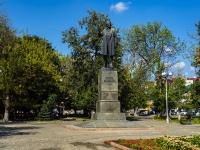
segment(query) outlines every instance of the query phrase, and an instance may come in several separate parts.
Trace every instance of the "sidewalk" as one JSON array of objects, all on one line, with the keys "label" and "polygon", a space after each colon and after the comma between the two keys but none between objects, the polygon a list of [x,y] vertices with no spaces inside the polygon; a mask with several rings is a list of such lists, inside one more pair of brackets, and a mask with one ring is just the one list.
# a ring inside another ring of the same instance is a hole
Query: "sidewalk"
[{"label": "sidewalk", "polygon": [[80,128],[74,125],[81,123],[80,121],[48,122],[15,123],[0,123],[0,149],[5,150],[60,150],[117,150],[109,145],[104,144],[104,141],[110,140],[125,139],[150,138],[167,135],[175,136],[186,135],[184,136],[195,135],[200,134],[200,125],[182,125],[173,123],[167,124],[164,122],[153,121],[151,117],[142,117],[137,123],[150,127],[148,128],[100,128],[92,129]]}]

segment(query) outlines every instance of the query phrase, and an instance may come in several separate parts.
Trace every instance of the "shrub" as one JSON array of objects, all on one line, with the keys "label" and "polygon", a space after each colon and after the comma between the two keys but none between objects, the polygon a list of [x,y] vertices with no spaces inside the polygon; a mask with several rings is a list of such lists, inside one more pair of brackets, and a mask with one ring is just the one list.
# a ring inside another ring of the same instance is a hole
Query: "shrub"
[{"label": "shrub", "polygon": [[46,104],[46,102],[44,102],[40,111],[36,119],[37,120],[45,121],[46,120],[50,120],[50,113],[48,108]]},{"label": "shrub", "polygon": [[200,148],[200,135],[196,135],[196,136],[187,137],[181,136],[183,137],[176,137],[168,136],[160,137],[153,139],[138,139],[132,140],[120,139],[116,141],[113,142],[115,142],[126,147],[128,147],[135,150],[172,150],[199,150]]}]

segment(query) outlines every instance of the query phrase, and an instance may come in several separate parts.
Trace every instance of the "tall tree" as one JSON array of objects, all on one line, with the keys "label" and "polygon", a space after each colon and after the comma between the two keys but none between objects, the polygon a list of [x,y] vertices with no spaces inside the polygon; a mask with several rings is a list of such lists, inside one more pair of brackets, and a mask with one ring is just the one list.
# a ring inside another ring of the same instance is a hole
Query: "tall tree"
[{"label": "tall tree", "polygon": [[[162,73],[163,69],[169,69],[169,67],[175,64],[177,56],[183,52],[185,47],[185,44],[178,39],[174,37],[171,31],[165,26],[163,27],[161,23],[157,22],[148,22],[147,25],[142,24],[140,25],[134,25],[129,29],[124,30],[123,35],[124,33],[124,48],[125,52],[126,52],[132,56],[132,64],[134,64],[134,66],[138,66],[139,63],[142,63],[143,68],[145,68],[146,72],[152,71],[151,72],[153,73],[154,77],[157,76]],[[165,64],[165,68],[163,68],[163,64]]]},{"label": "tall tree", "polygon": [[177,106],[180,110],[181,109],[181,105],[183,97],[184,94],[187,93],[187,89],[185,85],[186,83],[185,78],[180,76],[175,78],[174,77],[172,84],[171,82],[171,87],[169,91],[169,108],[172,109],[176,108]]},{"label": "tall tree", "polygon": [[9,18],[4,14],[0,14],[0,71],[0,90],[2,94],[2,101],[4,105],[5,110],[4,111],[4,121],[8,121],[9,119],[9,113],[11,97],[12,90],[13,86],[12,84],[12,80],[10,77],[11,67],[9,62],[10,60],[10,55],[12,52],[15,45],[15,40],[16,36],[15,35],[15,29],[12,28]]},{"label": "tall tree", "polygon": [[[15,53],[13,53],[13,57],[18,58],[13,61],[19,69],[15,70],[14,72],[19,78],[15,81],[16,85],[20,85],[19,87],[24,91],[23,94],[28,94],[28,98],[32,98],[31,103],[35,102],[36,103],[42,104],[42,100],[46,100],[48,96],[49,95],[54,93],[58,87],[58,83],[59,83],[61,77],[60,73],[60,68],[59,55],[56,50],[52,48],[51,44],[49,43],[44,39],[37,36],[32,36],[26,35],[19,39],[19,43],[16,47],[15,49]],[[20,78],[19,74],[21,74]]]},{"label": "tall tree", "polygon": [[[78,23],[84,34],[80,35],[79,30],[76,28],[72,27],[67,30],[63,31],[62,34],[63,40],[62,38],[63,43],[68,43],[70,48],[73,50],[71,55],[73,60],[73,67],[71,80],[74,91],[73,90],[72,99],[73,99],[72,104],[75,108],[94,109],[97,98],[97,81],[98,71],[103,65],[103,59],[99,55],[100,48],[101,44],[101,39],[98,35],[98,30],[102,31],[105,26],[106,21],[110,20],[108,17],[95,11],[88,11],[89,16],[85,17],[80,21]],[[120,68],[121,61],[121,57],[122,53],[121,54],[120,46],[116,51],[116,57],[115,55],[114,60],[113,67]]]},{"label": "tall tree", "polygon": [[16,45],[9,54],[7,61],[7,72],[3,74],[6,79],[4,85],[8,85],[9,89],[9,96],[12,97],[12,103],[13,108],[17,108],[18,110],[24,108],[32,109],[36,109],[42,105],[43,100],[47,100],[49,95],[55,93],[58,89],[58,84],[61,77],[60,72],[60,64],[58,54],[45,39],[43,39],[37,36],[31,36],[27,35],[20,37],[15,41]]},{"label": "tall tree", "polygon": [[198,43],[194,45],[191,53],[192,57],[191,55],[192,60],[192,64],[195,68],[199,68],[198,69],[196,73],[199,78],[200,74],[200,20],[197,25],[196,23],[195,25],[197,28],[197,35],[193,37],[195,38],[195,39]]},{"label": "tall tree", "polygon": [[[197,43],[193,45],[192,46],[192,47],[190,51],[189,50],[190,54],[190,57],[189,57],[191,60],[192,64],[197,70],[196,69],[196,74],[199,79],[200,75],[200,22],[199,20],[197,24],[194,25],[197,27],[197,34],[196,34],[191,37],[197,41]],[[200,107],[199,95],[200,89],[200,83],[197,79],[197,81],[195,81],[190,90],[191,94],[191,101],[194,109],[196,106],[196,108]]]},{"label": "tall tree", "polygon": [[200,90],[200,81],[199,80],[195,81],[192,85],[190,90],[191,96],[190,105],[191,103],[192,108],[194,108],[199,109],[200,107],[200,94],[199,96]]},{"label": "tall tree", "polygon": [[[161,23],[157,22],[148,22],[147,25],[142,24],[138,25],[134,25],[129,29],[125,29],[123,32],[123,45],[124,53],[130,56],[131,60],[130,60],[129,64],[131,64],[132,68],[131,72],[140,72],[141,80],[137,80],[138,82],[140,81],[140,87],[145,86],[145,83],[150,80],[155,79],[157,83],[157,85],[152,92],[152,94],[157,96],[154,103],[155,105],[159,106],[159,110],[164,107],[160,103],[163,98],[162,92],[164,89],[164,85],[163,78],[161,75],[164,70],[168,71],[170,67],[174,65],[177,62],[176,57],[184,51],[185,46],[184,42],[181,42],[180,39],[175,38],[170,30],[165,26],[163,27]],[[159,92],[161,95],[158,95]]]}]

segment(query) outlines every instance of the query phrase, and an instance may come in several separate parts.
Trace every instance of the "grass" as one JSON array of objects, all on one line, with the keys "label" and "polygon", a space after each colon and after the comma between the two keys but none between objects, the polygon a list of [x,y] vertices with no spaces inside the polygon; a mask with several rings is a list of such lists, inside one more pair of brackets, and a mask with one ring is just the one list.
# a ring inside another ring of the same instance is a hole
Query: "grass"
[{"label": "grass", "polygon": [[126,120],[133,121],[134,119],[134,115],[130,114],[131,115],[126,115]]},{"label": "grass", "polygon": [[71,114],[64,117],[69,118],[79,121],[86,121],[91,119],[91,117],[89,116],[85,116],[81,114]]},{"label": "grass", "polygon": [[[173,115],[169,117],[171,118],[170,119],[169,122],[172,123],[180,123],[179,119],[178,121],[178,116],[174,115]],[[200,124],[200,118],[198,117],[196,118],[191,118],[191,124]],[[154,116],[154,120],[161,121],[166,121],[166,117],[162,117]],[[186,124],[187,120],[186,121],[186,116],[181,116],[182,124]]]}]

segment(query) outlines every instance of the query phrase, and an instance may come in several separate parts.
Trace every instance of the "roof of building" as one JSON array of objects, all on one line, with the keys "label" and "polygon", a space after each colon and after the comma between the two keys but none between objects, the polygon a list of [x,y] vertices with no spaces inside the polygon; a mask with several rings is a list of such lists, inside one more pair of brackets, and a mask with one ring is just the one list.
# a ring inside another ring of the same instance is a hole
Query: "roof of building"
[{"label": "roof of building", "polygon": [[186,80],[191,80],[195,81],[196,80],[200,80],[200,78],[186,78]]}]

